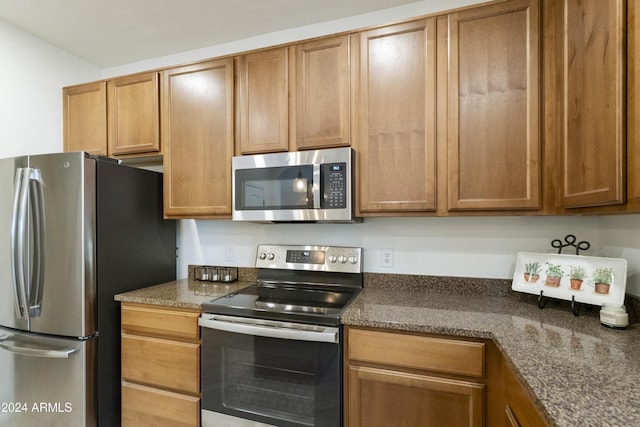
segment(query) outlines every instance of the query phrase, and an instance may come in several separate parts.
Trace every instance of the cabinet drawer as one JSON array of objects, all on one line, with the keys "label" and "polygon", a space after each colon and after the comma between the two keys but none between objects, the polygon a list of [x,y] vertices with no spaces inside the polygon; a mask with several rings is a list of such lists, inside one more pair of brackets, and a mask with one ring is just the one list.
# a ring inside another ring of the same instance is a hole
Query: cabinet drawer
[{"label": "cabinet drawer", "polygon": [[161,339],[122,334],[122,379],[158,387],[198,395],[200,391],[199,369],[200,365],[200,344],[178,342]]},{"label": "cabinet drawer", "polygon": [[134,384],[123,382],[122,387],[122,427],[146,425],[160,427],[176,427],[199,426],[200,404],[200,399],[193,397]]},{"label": "cabinet drawer", "polygon": [[159,335],[187,339],[199,340],[199,330],[198,323],[199,311],[193,311],[159,308],[148,306],[131,305],[123,302],[121,317],[122,329],[127,332],[135,332],[145,334]]},{"label": "cabinet drawer", "polygon": [[479,377],[484,376],[484,363],[485,343],[462,341],[396,333],[392,333],[355,329],[349,329],[348,340],[348,359],[353,360],[427,370],[431,371]]}]

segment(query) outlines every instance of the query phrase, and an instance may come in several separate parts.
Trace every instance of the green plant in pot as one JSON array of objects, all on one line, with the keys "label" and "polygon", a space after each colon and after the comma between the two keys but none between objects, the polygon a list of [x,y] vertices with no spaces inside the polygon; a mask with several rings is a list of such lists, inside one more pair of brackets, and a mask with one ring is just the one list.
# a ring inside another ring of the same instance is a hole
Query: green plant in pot
[{"label": "green plant in pot", "polygon": [[611,284],[614,276],[612,268],[599,268],[594,270],[593,277],[592,279],[595,287],[595,292],[601,294],[608,294],[610,289]]},{"label": "green plant in pot", "polygon": [[585,268],[580,266],[571,266],[569,274],[570,282],[570,286],[572,290],[580,290],[582,284],[587,275]]},{"label": "green plant in pot", "polygon": [[537,262],[534,262],[530,263],[525,263],[524,277],[526,282],[535,282],[539,279],[539,275],[541,267],[539,263]]},{"label": "green plant in pot", "polygon": [[547,267],[546,272],[547,277],[545,283],[545,285],[553,287],[559,287],[561,279],[563,275],[562,266],[558,264],[547,263]]}]

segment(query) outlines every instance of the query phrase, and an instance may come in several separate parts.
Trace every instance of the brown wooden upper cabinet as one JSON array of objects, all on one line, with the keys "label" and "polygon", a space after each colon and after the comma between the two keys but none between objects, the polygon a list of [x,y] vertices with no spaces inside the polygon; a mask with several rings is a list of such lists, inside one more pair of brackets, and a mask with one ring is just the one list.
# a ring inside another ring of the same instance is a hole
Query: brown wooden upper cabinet
[{"label": "brown wooden upper cabinet", "polygon": [[97,82],[63,88],[63,148],[65,152],[85,151],[92,154],[107,155],[107,97],[106,82]]},{"label": "brown wooden upper cabinet", "polygon": [[167,217],[178,218],[231,217],[231,162],[234,144],[234,65],[232,57],[176,68],[163,71],[162,132],[164,151],[164,212]]},{"label": "brown wooden upper cabinet", "polygon": [[237,154],[263,153],[270,152],[287,151],[289,147],[289,76],[288,72],[289,54],[289,48],[285,47],[251,53],[238,57],[238,77],[237,98],[238,102],[237,147]]},{"label": "brown wooden upper cabinet", "polygon": [[436,207],[435,171],[436,159],[435,141],[436,137],[436,100],[435,96],[436,76],[436,18],[430,18],[363,32],[354,36],[353,49],[358,49],[359,69],[357,86],[358,94],[358,129],[354,144],[357,148],[358,212],[364,216],[398,215],[434,211]]},{"label": "brown wooden upper cabinet", "polygon": [[438,28],[439,46],[439,88],[446,80],[446,113],[439,116],[442,128],[446,130],[448,205],[448,210],[502,210],[539,209],[541,205],[541,135],[540,102],[541,96],[540,61],[540,5],[538,0],[514,0],[454,13],[440,19]]},{"label": "brown wooden upper cabinet", "polygon": [[548,94],[549,110],[555,112],[545,116],[557,120],[554,137],[557,143],[559,205],[564,208],[572,208],[621,204],[625,203],[626,165],[626,121],[625,112],[626,62],[626,0],[594,1],[557,0],[545,3],[549,48],[545,60],[553,66],[548,79]]},{"label": "brown wooden upper cabinet", "polygon": [[349,35],[326,38],[296,45],[295,79],[296,83],[295,99],[296,109],[295,123],[296,127],[296,149],[302,149],[349,146],[351,141],[351,85]]},{"label": "brown wooden upper cabinet", "polygon": [[158,72],[151,72],[138,75],[119,78],[109,81],[107,85],[108,92],[109,126],[108,142],[110,155],[114,156],[143,153],[160,152],[159,93]]}]

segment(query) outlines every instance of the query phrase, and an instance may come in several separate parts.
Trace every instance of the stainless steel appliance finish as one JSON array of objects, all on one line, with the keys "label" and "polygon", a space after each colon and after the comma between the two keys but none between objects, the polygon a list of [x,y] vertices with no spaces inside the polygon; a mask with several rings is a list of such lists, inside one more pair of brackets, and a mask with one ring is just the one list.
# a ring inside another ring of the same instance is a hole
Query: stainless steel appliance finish
[{"label": "stainless steel appliance finish", "polygon": [[354,215],[353,191],[354,181],[354,151],[350,148],[337,148],[320,150],[241,156],[234,157],[232,161],[232,190],[233,208],[232,217],[234,221],[273,222],[357,222],[362,220]]},{"label": "stainless steel appliance finish", "polygon": [[112,299],[115,294],[152,284],[175,280],[175,222],[162,220],[162,174],[120,165],[112,159],[95,159],[84,153],[58,153],[0,160],[0,192],[8,202],[0,206],[0,379],[0,426],[71,426],[117,425],[120,421],[120,370],[119,305]]},{"label": "stainless steel appliance finish", "polygon": [[339,426],[342,420],[342,332],[339,316],[362,288],[362,249],[347,247],[258,245],[255,264],[258,269],[258,283],[221,298],[203,304],[203,313],[199,321],[202,332],[202,426],[213,426],[223,422],[230,425],[325,426]]}]

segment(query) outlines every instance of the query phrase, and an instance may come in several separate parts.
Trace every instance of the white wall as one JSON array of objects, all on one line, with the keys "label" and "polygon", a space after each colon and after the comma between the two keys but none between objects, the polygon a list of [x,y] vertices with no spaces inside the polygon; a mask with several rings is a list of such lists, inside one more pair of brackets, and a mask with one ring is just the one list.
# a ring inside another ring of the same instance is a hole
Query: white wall
[{"label": "white wall", "polygon": [[[233,265],[252,267],[255,263],[256,245],[262,243],[305,244],[358,246],[364,248],[364,270],[369,272],[419,274],[427,275],[495,278],[512,278],[517,253],[523,251],[556,253],[550,244],[551,240],[573,234],[580,240],[590,241],[592,248],[583,255],[599,255],[599,217],[588,217],[506,217],[468,218],[370,218],[359,224],[267,224],[239,223],[228,220],[185,220],[180,222],[179,241],[179,277],[186,277],[188,264]],[[382,267],[380,249],[389,248],[394,250],[394,264],[392,268]],[[233,254],[227,253],[229,247]]]},{"label": "white wall", "polygon": [[62,151],[62,87],[77,82],[84,82],[100,79],[100,69],[5,22],[0,19],[0,108],[0,158],[22,155]]}]

